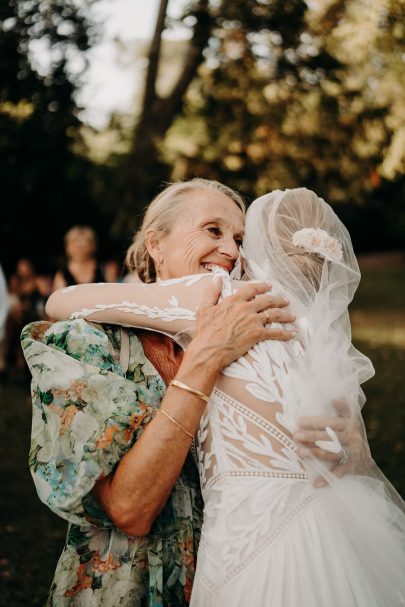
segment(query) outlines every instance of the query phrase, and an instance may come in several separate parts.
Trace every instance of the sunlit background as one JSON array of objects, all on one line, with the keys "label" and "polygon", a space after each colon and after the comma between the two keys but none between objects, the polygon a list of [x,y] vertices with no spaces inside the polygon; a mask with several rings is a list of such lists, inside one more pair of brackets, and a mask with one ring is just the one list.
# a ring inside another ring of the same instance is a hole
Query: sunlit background
[{"label": "sunlit background", "polygon": [[[404,494],[405,318],[405,177],[405,6],[403,0],[147,0],[3,0],[0,10],[0,262],[9,281],[20,258],[28,258],[46,284],[63,262],[63,235],[73,224],[91,224],[99,238],[98,256],[101,263],[116,262],[119,268],[144,208],[165,182],[199,176],[222,181],[240,191],[248,201],[272,189],[307,186],[329,201],[350,230],[364,277],[351,309],[355,345],[372,358],[377,375],[364,387],[368,398],[364,414],[374,457],[398,490]],[[5,590],[0,594],[0,606],[42,606],[63,541],[66,525],[39,503],[27,467],[31,413],[25,373],[17,368],[7,368],[7,380],[1,384],[0,431],[3,450],[0,467],[2,473],[0,571]]]}]

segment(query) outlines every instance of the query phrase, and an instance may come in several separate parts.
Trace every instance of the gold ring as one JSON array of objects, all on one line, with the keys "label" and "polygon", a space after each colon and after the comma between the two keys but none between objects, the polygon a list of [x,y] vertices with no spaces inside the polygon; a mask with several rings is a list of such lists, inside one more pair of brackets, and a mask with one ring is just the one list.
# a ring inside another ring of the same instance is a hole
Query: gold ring
[{"label": "gold ring", "polygon": [[266,320],[265,324],[269,324],[267,323],[271,322],[270,319],[268,312],[265,310],[264,309],[264,313]]}]

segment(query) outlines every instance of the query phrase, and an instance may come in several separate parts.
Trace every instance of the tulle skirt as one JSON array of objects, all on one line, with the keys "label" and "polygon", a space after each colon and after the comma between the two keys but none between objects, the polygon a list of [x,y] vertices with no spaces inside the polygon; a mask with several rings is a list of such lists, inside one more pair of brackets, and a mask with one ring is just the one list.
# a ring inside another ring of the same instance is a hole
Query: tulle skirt
[{"label": "tulle skirt", "polygon": [[[348,477],[339,481],[339,493],[330,487],[314,490],[308,482],[296,484],[284,495],[279,481],[253,482],[249,490],[250,496],[265,492],[270,496],[274,493],[274,503],[267,512],[272,521],[265,534],[257,534],[257,545],[241,551],[237,550],[238,527],[242,537],[246,532],[241,524],[244,510],[249,519],[245,519],[247,527],[252,526],[251,537],[255,538],[254,508],[249,508],[249,496],[239,501],[239,505],[235,507],[236,494],[242,490],[230,484],[214,497],[215,505],[208,504],[191,603],[192,607],[395,607],[405,605],[405,571],[404,516],[385,496],[380,483],[358,477]],[[232,567],[228,564],[232,558],[226,546],[227,540],[236,557]],[[264,514],[259,508],[259,518]],[[224,496],[231,493],[231,500]],[[231,510],[227,515],[223,508]],[[264,518],[260,527],[265,526]]]}]

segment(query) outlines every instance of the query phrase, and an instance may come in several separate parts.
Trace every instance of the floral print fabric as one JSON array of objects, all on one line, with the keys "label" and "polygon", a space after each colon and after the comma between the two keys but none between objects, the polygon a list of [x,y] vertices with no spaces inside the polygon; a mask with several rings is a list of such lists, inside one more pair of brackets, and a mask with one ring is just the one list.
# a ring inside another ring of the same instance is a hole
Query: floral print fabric
[{"label": "floral print fabric", "polygon": [[130,359],[125,378],[119,364],[120,328],[92,323],[80,319],[55,323],[39,322],[27,326],[22,332],[22,347],[32,374],[33,418],[29,464],[39,497],[54,512],[69,522],[65,547],[59,561],[46,605],[54,607],[76,606],[85,607],[117,606],[126,607],[178,607],[189,604],[202,516],[202,505],[197,471],[189,455],[169,499],[148,536],[140,538],[129,537],[114,526],[93,497],[92,490],[96,481],[112,472],[123,454],[130,448],[153,417],[165,391],[165,384],[143,353],[142,346],[134,331],[130,331]]}]

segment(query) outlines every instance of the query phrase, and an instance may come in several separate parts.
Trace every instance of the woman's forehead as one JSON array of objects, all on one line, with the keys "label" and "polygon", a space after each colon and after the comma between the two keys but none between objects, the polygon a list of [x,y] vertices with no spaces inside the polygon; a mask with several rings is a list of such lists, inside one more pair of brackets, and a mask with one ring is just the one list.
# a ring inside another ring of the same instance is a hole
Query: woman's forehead
[{"label": "woman's forehead", "polygon": [[187,195],[187,202],[190,204],[185,204],[183,208],[184,217],[187,217],[189,222],[198,223],[205,221],[211,221],[231,226],[235,229],[243,231],[244,223],[244,216],[242,211],[234,201],[222,193],[217,191],[203,190],[197,190]]}]

